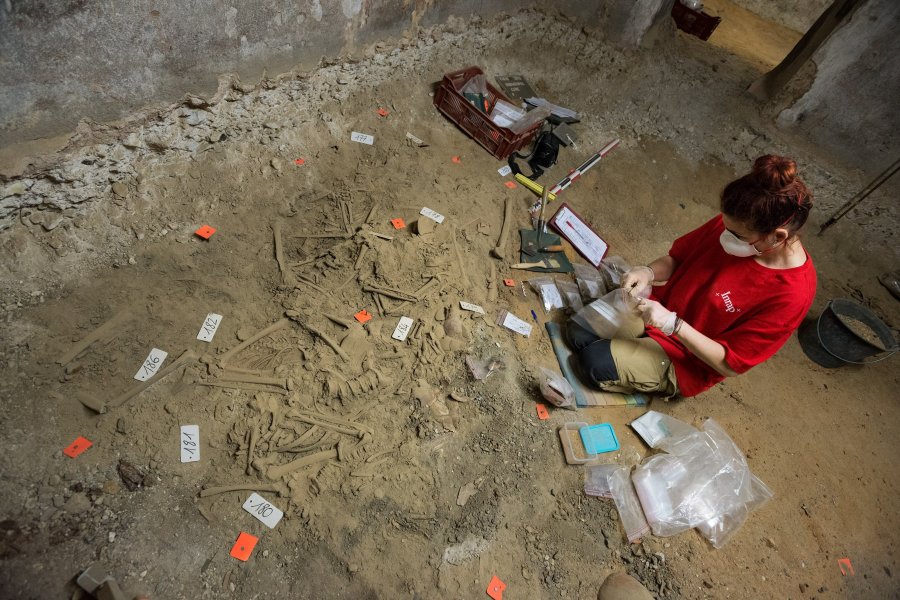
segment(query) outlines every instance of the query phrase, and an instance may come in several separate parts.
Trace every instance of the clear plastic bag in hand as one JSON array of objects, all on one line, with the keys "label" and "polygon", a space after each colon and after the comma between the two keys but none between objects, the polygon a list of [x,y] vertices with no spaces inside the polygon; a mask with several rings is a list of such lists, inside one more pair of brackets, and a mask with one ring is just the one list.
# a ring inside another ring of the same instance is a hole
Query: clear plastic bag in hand
[{"label": "clear plastic bag in hand", "polygon": [[603,339],[612,339],[621,328],[628,324],[630,328],[642,320],[636,311],[637,299],[623,289],[617,289],[592,302],[576,313],[572,318],[574,322]]},{"label": "clear plastic bag in hand", "polygon": [[621,286],[625,274],[631,269],[631,265],[621,257],[616,256],[606,258],[601,261],[600,268],[609,289]]}]

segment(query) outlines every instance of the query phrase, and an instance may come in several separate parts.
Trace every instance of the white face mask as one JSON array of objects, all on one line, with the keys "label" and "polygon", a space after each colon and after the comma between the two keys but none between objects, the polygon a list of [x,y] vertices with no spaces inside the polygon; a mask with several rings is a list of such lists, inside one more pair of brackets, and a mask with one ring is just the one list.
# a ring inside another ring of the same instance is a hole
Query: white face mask
[{"label": "white face mask", "polygon": [[728,230],[724,230],[720,236],[719,241],[724,251],[729,254],[738,257],[751,257],[761,255],[761,252],[756,249],[754,245],[741,240]]}]

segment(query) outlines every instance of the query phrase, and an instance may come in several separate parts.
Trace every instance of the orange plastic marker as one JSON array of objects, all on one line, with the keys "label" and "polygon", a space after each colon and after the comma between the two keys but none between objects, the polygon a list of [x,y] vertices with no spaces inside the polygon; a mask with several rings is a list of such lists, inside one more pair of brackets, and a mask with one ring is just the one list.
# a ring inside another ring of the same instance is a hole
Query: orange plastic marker
[{"label": "orange plastic marker", "polygon": [[63,453],[71,458],[75,458],[94,444],[90,441],[82,436],[78,436],[70,445],[63,450]]},{"label": "orange plastic marker", "polygon": [[394,228],[398,230],[401,229],[405,228],[406,226],[405,222],[403,218],[395,218],[390,221]]},{"label": "orange plastic marker", "polygon": [[540,403],[536,403],[536,411],[539,419],[544,420],[548,419],[550,415],[545,404]]},{"label": "orange plastic marker", "polygon": [[230,555],[235,558],[242,561],[247,561],[251,555],[258,541],[257,537],[247,533],[241,532],[230,552]]},{"label": "orange plastic marker", "polygon": [[492,578],[487,588],[486,593],[494,600],[502,600],[503,592],[506,589],[507,585],[495,575]]},{"label": "orange plastic marker", "polygon": [[364,324],[373,318],[371,314],[364,309],[354,315],[355,319],[362,324]]},{"label": "orange plastic marker", "polygon": [[837,560],[842,576],[846,576],[848,575],[854,576],[855,574],[853,567],[849,558],[842,558]]},{"label": "orange plastic marker", "polygon": [[458,156],[453,156],[451,159],[453,163],[460,164],[461,162],[461,158]]},{"label": "orange plastic marker", "polygon": [[378,108],[377,110],[377,114],[378,114],[382,117],[387,117],[390,113],[386,109],[382,108]]},{"label": "orange plastic marker", "polygon": [[503,282],[505,286],[510,287],[514,287],[516,284],[515,280],[511,279],[503,279]]},{"label": "orange plastic marker", "polygon": [[305,164],[305,159],[301,158],[298,158],[294,160],[294,164],[298,166]]},{"label": "orange plastic marker", "polygon": [[217,230],[209,225],[204,225],[195,231],[196,235],[206,240],[208,240]]},{"label": "orange plastic marker", "polygon": [[515,182],[511,181],[507,181],[503,184],[508,188],[510,189],[514,189],[518,186],[517,185]]}]

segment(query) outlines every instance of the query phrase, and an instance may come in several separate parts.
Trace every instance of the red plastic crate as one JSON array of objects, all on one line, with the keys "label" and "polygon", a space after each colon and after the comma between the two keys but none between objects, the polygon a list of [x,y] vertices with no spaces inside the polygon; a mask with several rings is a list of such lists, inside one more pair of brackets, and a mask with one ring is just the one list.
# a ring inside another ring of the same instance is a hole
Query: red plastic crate
[{"label": "red plastic crate", "polygon": [[[531,141],[540,127],[541,121],[524,132],[517,134],[508,129],[494,124],[486,114],[467,101],[458,90],[472,77],[484,72],[476,66],[472,66],[462,70],[446,74],[439,85],[434,96],[434,105],[443,114],[482,146],[493,156],[498,159],[505,159],[513,152],[520,149]],[[487,83],[487,98],[489,107],[493,107],[497,99],[512,102],[489,83]]]},{"label": "red plastic crate", "polygon": [[705,41],[708,40],[721,21],[721,17],[715,17],[701,11],[695,11],[682,4],[680,1],[676,0],[673,6],[671,14],[675,21],[678,28]]}]

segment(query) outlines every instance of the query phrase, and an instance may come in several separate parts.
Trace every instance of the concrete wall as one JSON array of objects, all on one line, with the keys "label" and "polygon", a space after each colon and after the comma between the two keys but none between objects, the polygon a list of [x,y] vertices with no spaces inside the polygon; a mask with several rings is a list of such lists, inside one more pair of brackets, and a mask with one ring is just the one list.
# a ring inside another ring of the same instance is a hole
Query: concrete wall
[{"label": "concrete wall", "polygon": [[836,150],[848,161],[874,176],[893,162],[900,154],[900,112],[897,107],[900,93],[900,3],[896,0],[868,0],[853,15],[850,21],[837,29],[812,56],[818,70],[809,90],[790,107],[781,112],[778,118],[779,126],[804,132],[812,141]]},{"label": "concrete wall", "polygon": [[103,121],[114,120],[135,109],[163,101],[171,102],[190,92],[203,95],[215,91],[218,74],[236,71],[241,77],[255,81],[266,70],[270,76],[297,67],[312,67],[323,57],[335,57],[376,40],[398,35],[416,25],[442,22],[451,16],[488,16],[537,4],[549,10],[560,10],[588,23],[601,18],[606,3],[571,0],[528,1],[524,0],[188,0],[2,0],[0,10],[0,145],[71,131],[81,118]]}]

